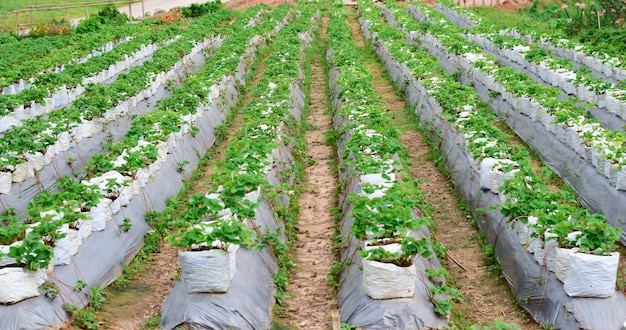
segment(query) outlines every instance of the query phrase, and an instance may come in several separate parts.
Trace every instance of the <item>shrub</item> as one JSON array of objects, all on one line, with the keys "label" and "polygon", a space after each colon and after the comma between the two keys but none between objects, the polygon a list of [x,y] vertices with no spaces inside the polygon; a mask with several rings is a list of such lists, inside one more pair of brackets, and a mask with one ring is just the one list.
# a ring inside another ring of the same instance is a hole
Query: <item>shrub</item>
[{"label": "shrub", "polygon": [[199,4],[195,3],[192,4],[188,7],[182,7],[181,10],[182,14],[187,18],[196,18],[204,15],[208,13],[214,12],[222,8],[221,0],[219,0],[212,2],[207,2],[203,4]]},{"label": "shrub", "polygon": [[29,36],[32,37],[57,36],[55,35],[68,35],[71,31],[71,27],[69,22],[65,19],[58,21],[54,19],[52,21],[44,23],[38,24],[29,32]]},{"label": "shrub", "polygon": [[94,32],[99,30],[105,25],[118,25],[127,23],[129,19],[127,15],[120,12],[112,5],[108,5],[97,13],[96,15],[92,15],[91,17],[80,22],[76,28],[76,33],[85,33]]},{"label": "shrub", "polygon": [[178,8],[173,8],[173,9],[166,13],[159,13],[154,15],[154,18],[162,23],[172,24],[173,23],[179,22],[185,19],[185,17],[181,12],[180,8],[176,7]]}]

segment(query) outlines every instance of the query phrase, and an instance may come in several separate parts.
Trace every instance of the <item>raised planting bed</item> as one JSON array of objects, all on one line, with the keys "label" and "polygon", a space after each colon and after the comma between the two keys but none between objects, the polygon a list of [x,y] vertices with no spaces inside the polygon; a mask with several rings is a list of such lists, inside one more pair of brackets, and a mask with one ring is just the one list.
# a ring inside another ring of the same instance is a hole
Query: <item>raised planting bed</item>
[{"label": "raised planting bed", "polygon": [[32,198],[42,190],[51,187],[61,175],[74,175],[94,153],[102,151],[104,145],[124,136],[132,120],[130,114],[141,115],[151,110],[154,102],[168,94],[168,81],[178,81],[187,75],[186,70],[193,71],[197,70],[197,65],[203,64],[206,54],[201,50],[219,47],[222,38],[213,26],[233,16],[228,11],[222,11],[203,18],[191,25],[178,40],[156,51],[151,60],[133,68],[127,73],[120,75],[114,83],[106,86],[99,84],[91,85],[83,97],[75,101],[70,107],[58,109],[49,113],[25,121],[23,126],[15,126],[6,131],[0,139],[0,146],[3,156],[0,160],[2,167],[0,171],[0,196],[3,201],[2,209],[9,205],[15,208],[20,215]]},{"label": "raised planting bed", "polygon": [[445,271],[441,266],[433,249],[428,227],[433,223],[425,211],[422,193],[406,173],[405,160],[399,157],[403,147],[396,131],[389,129],[389,121],[381,100],[372,85],[372,79],[366,67],[359,62],[360,53],[351,35],[343,5],[336,3],[328,29],[328,44],[327,59],[330,66],[330,82],[331,100],[335,111],[334,122],[339,160],[339,180],[341,184],[339,201],[341,234],[345,239],[345,245],[339,256],[344,269],[338,276],[339,289],[338,300],[341,322],[366,328],[438,328],[446,325],[452,308],[452,300],[460,295],[457,291],[446,285]]},{"label": "raised planting bed", "polygon": [[[173,95],[182,96],[188,93],[186,98],[169,97],[154,113],[161,115],[146,115],[134,120],[120,147],[125,147],[126,156],[111,169],[103,168],[86,173],[85,181],[80,183],[71,178],[65,178],[58,184],[60,191],[56,193],[40,193],[26,211],[36,225],[23,243],[10,247],[2,260],[12,259],[25,269],[41,269],[38,273],[46,273],[47,265],[57,264],[47,281],[38,291],[39,295],[12,305],[0,306],[0,327],[8,329],[50,327],[58,327],[68,320],[65,308],[72,305],[82,308],[89,303],[88,290],[92,287],[105,287],[121,274],[123,266],[130,261],[140,248],[145,235],[152,235],[149,223],[144,220],[148,211],[163,210],[167,198],[176,194],[182,188],[182,182],[198,164],[199,158],[215,142],[215,127],[223,123],[230,108],[237,103],[237,89],[236,72],[220,81],[209,81],[205,73],[211,65],[207,65],[204,69],[186,79],[184,85],[174,90]],[[83,234],[85,238],[76,255],[63,262],[43,244],[50,239],[63,247],[61,240],[78,236],[64,227],[78,223],[84,233],[83,225],[90,225],[94,235]],[[242,30],[257,18],[261,8],[255,7],[242,14],[239,21],[230,26],[230,35]],[[181,101],[195,99],[193,112],[190,105]],[[79,209],[90,209],[88,214],[76,214]],[[181,108],[179,114],[166,107]],[[62,239],[59,230],[67,232]],[[135,141],[136,148],[131,147],[130,141]],[[152,123],[148,128],[139,125]],[[86,287],[78,286],[79,279]],[[44,243],[38,244],[42,238]]]},{"label": "raised planting bed", "polygon": [[[503,272],[518,302],[538,323],[556,328],[619,328],[623,325],[626,308],[626,298],[615,290],[616,256],[613,252],[619,232],[607,225],[601,215],[593,215],[577,203],[575,197],[565,191],[550,189],[534,171],[527,153],[520,149],[508,145],[495,117],[471,87],[459,84],[439,63],[440,59],[432,56],[405,41],[406,34],[393,31],[379,19],[377,11],[365,1],[359,4],[364,34],[371,36],[370,42],[395,81],[405,94],[424,128],[440,139],[439,147],[456,188],[469,203],[479,219],[478,224],[494,247]],[[556,261],[557,249],[576,246],[580,250],[561,254],[575,256],[569,270]],[[597,263],[580,260],[596,257],[603,260]],[[580,271],[584,268],[597,270],[582,276]]]},{"label": "raised planting bed", "polygon": [[285,223],[285,210],[291,208],[291,186],[295,184],[297,167],[302,166],[296,154],[300,152],[301,131],[300,126],[305,97],[303,90],[305,54],[313,39],[320,15],[316,4],[295,6],[281,4],[276,11],[284,13],[291,9],[287,20],[278,22],[267,37],[272,39],[278,34],[272,44],[271,54],[265,61],[267,68],[254,92],[253,101],[244,108],[244,124],[227,148],[225,160],[218,163],[211,178],[213,185],[208,192],[193,195],[187,204],[189,208],[181,215],[182,221],[176,225],[180,229],[168,237],[172,245],[184,248],[179,253],[182,269],[181,277],[166,300],[161,311],[161,329],[172,329],[180,326],[206,328],[269,329],[272,323],[272,310],[277,290],[276,278],[282,278],[286,271],[279,251],[288,249],[286,242],[291,224]]},{"label": "raised planting bed", "polygon": [[480,45],[490,53],[496,55],[500,63],[510,66],[521,72],[546,85],[560,88],[565,94],[573,96],[584,102],[595,105],[589,108],[592,117],[599,119],[602,126],[613,130],[624,131],[626,112],[626,91],[622,90],[615,84],[605,80],[591,76],[591,70],[584,66],[577,69],[571,61],[550,56],[544,49],[512,37],[499,35],[495,33],[484,34],[465,34],[467,39]]},{"label": "raised planting bed", "polygon": [[561,177],[575,189],[583,205],[595,212],[603,214],[609,224],[622,229],[621,241],[626,242],[625,225],[621,220],[626,214],[626,204],[618,201],[626,199],[622,184],[622,147],[625,133],[605,129],[588,116],[587,112],[581,107],[576,106],[578,99],[558,100],[559,91],[535,82],[529,77],[510,68],[498,66],[494,57],[481,52],[480,46],[465,40],[455,28],[444,20],[438,22],[438,26],[430,30],[437,31],[435,35],[426,33],[418,39],[428,48],[430,53],[438,58],[450,73],[461,69],[466,82],[472,81],[483,101],[492,102],[495,113],[505,119],[508,125],[527,143],[538,151],[543,161]]},{"label": "raised planting bed", "polygon": [[[50,72],[55,73],[59,73],[65,70],[65,66],[74,64],[83,63],[94,57],[102,55],[112,50],[117,46],[133,39],[134,38],[129,36],[127,37],[123,37],[116,40],[110,41],[102,45],[93,45],[94,49],[84,56],[80,58],[74,59],[65,64],[48,71],[43,71],[37,74],[36,76]],[[26,78],[22,77],[16,82],[2,87],[2,94],[10,95],[18,93],[26,89],[29,89],[34,81],[35,77]]]},{"label": "raised planting bed", "polygon": [[119,45],[105,54],[93,57],[86,61],[67,65],[62,72],[48,72],[31,79],[32,87],[10,95],[0,95],[0,134],[4,132],[13,126],[22,124],[22,120],[29,119],[66,106],[82,96],[90,84],[99,83],[105,85],[112,84],[119,74],[150,59],[152,55],[162,44],[166,45],[178,39],[179,29],[167,29],[136,37],[129,41]]},{"label": "raised planting bed", "polygon": [[[593,71],[595,76],[609,81],[613,83],[626,79],[626,71],[624,68],[624,58],[623,54],[615,54],[611,55],[607,54],[605,49],[598,49],[594,46],[578,42],[561,35],[556,35],[551,31],[544,31],[536,26],[531,25],[523,28],[511,28],[499,29],[498,34],[505,36],[509,36],[532,43],[549,51],[556,56],[570,60],[578,67],[585,66]],[[442,12],[454,23],[464,27],[470,24],[480,32],[491,31],[495,28],[490,21],[481,19],[480,16],[470,10],[458,6],[451,1],[439,0],[435,6],[435,10]]]},{"label": "raised planting bed", "polygon": [[88,33],[36,38],[28,38],[21,40],[16,40],[10,37],[0,47],[0,66],[6,69],[0,75],[0,87],[4,93],[11,94],[29,87],[30,79],[46,72],[59,72],[63,70],[63,66],[71,63],[84,61],[90,57],[109,50],[115,45],[137,35],[146,34],[153,30],[152,21],[140,24],[126,24],[118,26],[107,26],[97,31]]}]

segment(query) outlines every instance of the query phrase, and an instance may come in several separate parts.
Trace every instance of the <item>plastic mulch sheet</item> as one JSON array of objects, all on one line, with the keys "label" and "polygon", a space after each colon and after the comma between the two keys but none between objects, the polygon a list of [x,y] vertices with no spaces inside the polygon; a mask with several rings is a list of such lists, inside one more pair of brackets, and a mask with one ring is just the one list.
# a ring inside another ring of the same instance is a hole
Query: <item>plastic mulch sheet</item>
[{"label": "plastic mulch sheet", "polygon": [[[503,217],[497,209],[490,211],[490,207],[500,203],[499,195],[480,189],[480,172],[468,158],[466,151],[461,149],[455,142],[456,132],[451,129],[446,120],[434,115],[433,99],[429,97],[419,83],[404,66],[394,61],[383,44],[378,44],[376,51],[390,73],[396,72],[400,87],[404,89],[406,98],[414,109],[422,125],[437,132],[442,139],[438,148],[443,155],[453,183],[458,191],[471,205],[473,210],[480,208],[486,211],[486,215],[478,215],[478,225],[494,248],[504,276],[519,304],[528,311],[535,320],[542,324],[548,324],[557,329],[621,329],[626,318],[626,299],[621,293],[616,292],[608,298],[572,298],[567,295],[561,282],[544,266],[539,265],[534,258],[519,242],[518,234]],[[619,204],[617,197],[613,199],[606,195],[616,192],[615,187],[608,187],[600,176],[591,175],[594,170],[574,156],[574,151],[563,146],[540,125],[524,118],[516,111],[512,111],[497,98],[491,105],[499,111],[504,113],[507,121],[516,132],[520,131],[523,137],[532,136],[531,145],[547,150],[544,159],[551,167],[570,166],[569,172],[571,176],[578,169],[578,181],[574,184],[584,184],[589,191],[588,197],[580,196],[587,205],[589,198],[598,206],[605,204]],[[439,60],[452,65],[452,60],[446,56],[437,56]],[[475,81],[478,94],[489,94]],[[585,174],[598,178],[597,180],[585,179]],[[592,198],[594,192],[599,195]]]},{"label": "plastic mulch sheet", "polygon": [[[198,154],[203,155],[215,142],[214,128],[225,121],[227,113],[236,102],[237,92],[233,78],[226,83],[222,84],[223,94],[227,99],[222,103],[228,105],[224,110],[212,105],[203,109],[204,113],[198,123],[199,133],[194,136],[190,134],[184,135],[181,140],[176,140],[176,147],[155,175],[154,179],[149,181],[139,194],[132,199],[129,205],[113,216],[113,221],[109,222],[103,231],[94,233],[84,241],[77,255],[72,258],[69,266],[55,266],[54,273],[50,274],[50,281],[55,282],[59,288],[59,296],[53,300],[42,295],[28,299],[13,305],[0,305],[0,329],[37,329],[61,326],[68,319],[62,305],[67,303],[83,307],[87,305],[89,301],[86,289],[80,292],[73,291],[76,280],[81,280],[91,287],[95,286],[104,287],[113,282],[122,272],[124,266],[139,250],[143,243],[144,236],[151,228],[145,220],[146,211],[159,211],[163,209],[167,198],[176,195],[183,185],[182,180],[190,177],[193,169],[197,167],[199,161]],[[131,218],[133,227],[127,232],[120,232],[118,225],[123,223],[123,218]],[[180,172],[178,163],[184,160],[190,161],[184,172]]]}]

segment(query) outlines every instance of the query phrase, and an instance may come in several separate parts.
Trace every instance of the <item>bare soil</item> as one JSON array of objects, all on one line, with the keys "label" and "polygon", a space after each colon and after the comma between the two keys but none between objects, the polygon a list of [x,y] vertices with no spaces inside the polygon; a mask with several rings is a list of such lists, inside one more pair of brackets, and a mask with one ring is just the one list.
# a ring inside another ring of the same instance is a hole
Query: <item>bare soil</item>
[{"label": "bare soil", "polygon": [[437,167],[430,155],[426,139],[418,130],[417,124],[413,116],[407,113],[405,101],[396,92],[383,67],[371,50],[364,48],[364,42],[356,19],[351,15],[350,21],[355,39],[363,51],[362,61],[366,64],[373,77],[374,86],[385,102],[385,106],[395,125],[404,132],[401,139],[409,156],[412,178],[422,180],[421,190],[426,197],[426,203],[432,206],[431,215],[436,224],[433,234],[434,238],[448,248],[448,258],[442,261],[443,266],[449,271],[454,286],[463,293],[463,300],[455,305],[452,318],[454,325],[462,329],[466,328],[473,324],[484,326],[491,325],[494,319],[499,318],[508,323],[518,324],[524,329],[540,329],[539,325],[532,321],[525,312],[518,307],[505,282],[498,274],[491,273],[478,238],[479,234],[472,222],[474,221],[463,203],[459,201],[450,180]]},{"label": "bare soil", "polygon": [[[330,311],[337,307],[333,297],[333,289],[327,279],[335,257],[332,251],[332,237],[334,230],[334,217],[330,210],[336,205],[335,194],[337,183],[336,176],[331,165],[335,158],[333,148],[326,144],[326,134],[332,127],[331,119],[328,113],[328,97],[326,84],[327,80],[322,59],[323,52],[318,52],[311,63],[310,99],[308,121],[312,127],[306,134],[305,138],[307,143],[306,154],[313,160],[313,164],[307,168],[300,198],[300,209],[297,230],[297,241],[292,251],[296,264],[291,276],[291,281],[287,288],[288,299],[286,299],[283,311],[280,315],[283,323],[293,328],[310,329],[329,329],[331,325]],[[326,39],[325,31],[329,18],[324,16],[319,43]]]},{"label": "bare soil", "polygon": [[128,285],[122,287],[114,285],[111,289],[107,289],[107,299],[101,310],[97,312],[97,318],[105,328],[118,330],[139,329],[147,322],[150,317],[158,314],[165,299],[173,287],[178,274],[179,262],[176,249],[163,242],[160,253],[151,254],[141,273],[137,274]]}]

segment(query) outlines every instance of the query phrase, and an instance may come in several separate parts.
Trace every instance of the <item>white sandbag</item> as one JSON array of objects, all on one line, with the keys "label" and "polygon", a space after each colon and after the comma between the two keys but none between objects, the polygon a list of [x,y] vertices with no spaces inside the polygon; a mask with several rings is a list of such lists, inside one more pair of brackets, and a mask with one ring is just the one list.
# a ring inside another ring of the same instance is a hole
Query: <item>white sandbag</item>
[{"label": "white sandbag", "polygon": [[140,187],[144,188],[150,179],[150,173],[148,168],[141,168],[137,170],[136,179],[136,180]]},{"label": "white sandbag", "polygon": [[117,199],[113,200],[110,206],[111,213],[113,214],[113,215],[118,213],[120,211],[121,207],[120,202],[118,197]]},{"label": "white sandbag", "polygon": [[20,105],[19,107],[13,110],[13,115],[17,121],[22,121],[26,119],[27,119],[27,113],[25,110],[23,105]]},{"label": "white sandbag", "polygon": [[79,236],[81,240],[81,244],[84,239],[85,239],[92,235],[93,227],[91,218],[90,218],[86,220],[79,220]]},{"label": "white sandbag", "polygon": [[580,253],[572,253],[570,260],[569,272],[564,282],[564,288],[567,294],[572,297],[589,297],[604,298],[613,295],[615,291],[617,273],[619,262],[619,252],[613,252],[606,256],[599,256],[590,254]]},{"label": "white sandbag", "polygon": [[69,102],[68,96],[67,89],[65,85],[63,85],[60,90],[56,92],[53,96],[53,109],[59,108],[64,106],[65,105]]},{"label": "white sandbag", "polygon": [[408,267],[400,267],[390,263],[385,263],[363,259],[363,287],[366,294],[373,299],[383,299],[404,298],[413,297],[415,289],[415,281],[417,274],[416,268],[414,264]]},{"label": "white sandbag", "polygon": [[8,115],[2,116],[0,119],[0,132],[4,132],[14,126],[18,123],[17,119],[12,115]]},{"label": "white sandbag", "polygon": [[235,274],[236,268],[236,252],[240,246],[230,244],[228,252],[218,249],[214,249],[199,251],[180,251],[179,255],[182,271],[182,276],[185,282],[188,293],[220,293],[227,292],[230,286],[231,281]]},{"label": "white sandbag", "polygon": [[361,184],[365,184],[380,185],[386,187],[390,187],[392,186],[394,181],[395,181],[395,174],[387,174],[389,177],[389,179],[384,178],[382,173],[375,173],[371,174],[365,174],[360,176],[360,182]]},{"label": "white sandbag", "polygon": [[569,267],[572,254],[574,253],[573,249],[563,248],[557,247],[555,255],[555,268],[554,270],[556,278],[563,283],[567,277],[569,271]]},{"label": "white sandbag", "polygon": [[26,161],[15,166],[15,170],[13,172],[12,181],[16,183],[20,183],[26,180],[28,173],[28,163],[27,165]]},{"label": "white sandbag", "polygon": [[37,286],[41,286],[43,284],[48,281],[48,269],[42,269],[40,268],[36,270],[35,274]]},{"label": "white sandbag", "polygon": [[121,192],[117,200],[118,201],[119,201],[121,207],[127,206],[130,204],[130,200],[131,200],[133,196],[130,189],[127,187],[123,187],[125,188],[122,188]]},{"label": "white sandbag", "polygon": [[57,154],[57,149],[56,145],[52,145],[47,148],[45,153],[44,154],[44,165],[47,165],[51,163],[58,153]]},{"label": "white sandbag", "polygon": [[2,91],[3,94],[10,95],[16,94],[18,91],[16,90],[19,90],[19,86],[17,86],[17,89],[15,84],[11,84],[9,85],[4,87]]},{"label": "white sandbag", "polygon": [[69,265],[72,256],[78,253],[78,230],[69,229],[66,224],[59,230],[66,233],[66,236],[60,239],[55,242],[53,262],[55,266]]},{"label": "white sandbag", "polygon": [[529,242],[530,235],[528,225],[519,220],[518,220],[516,221],[515,222],[515,228],[518,235],[519,241],[521,245],[527,245]]},{"label": "white sandbag", "polygon": [[558,246],[557,240],[547,238],[554,237],[558,236],[547,231],[546,230],[545,236],[545,240],[541,240],[542,244],[535,250],[534,255],[535,259],[539,264],[543,266],[547,266],[550,271],[554,271],[556,249]]},{"label": "white sandbag", "polygon": [[34,171],[39,171],[43,168],[44,164],[44,156],[41,152],[37,152],[33,154],[28,154],[26,155],[29,165],[30,166],[31,166]]},{"label": "white sandbag", "polygon": [[99,187],[100,191],[106,191],[106,187],[108,182],[110,179],[114,179],[116,183],[122,184],[123,185],[125,179],[123,175],[122,175],[118,172],[114,170],[112,170],[104,173],[97,177],[90,179],[89,182],[90,185],[96,185]]},{"label": "white sandbag", "polygon": [[12,181],[12,173],[10,172],[1,172],[0,170],[0,194],[7,194],[7,195],[11,193]]},{"label": "white sandbag", "polygon": [[613,93],[612,92],[608,92],[606,98],[606,109],[608,113],[615,114],[619,112],[620,110],[620,101],[616,98],[615,98]]},{"label": "white sandbag", "polygon": [[56,144],[58,148],[58,152],[61,152],[66,151],[70,149],[71,138],[68,132],[63,132],[58,136],[58,140]]},{"label": "white sandbag", "polygon": [[[495,193],[498,193],[498,189],[504,180],[512,178],[515,172],[519,171],[517,163],[506,159],[484,158],[480,165],[480,186],[482,190],[490,190]],[[516,168],[507,173],[502,170],[503,165],[510,165]]]},{"label": "white sandbag", "polygon": [[93,136],[94,132],[94,124],[92,120],[84,120],[80,126],[81,127],[80,132],[82,138],[89,138]]},{"label": "white sandbag", "polygon": [[37,281],[35,272],[31,271],[26,271],[21,268],[13,267],[8,267],[0,269],[0,304],[11,304],[33,297],[39,296]]},{"label": "white sandbag", "polygon": [[99,204],[94,207],[90,210],[90,215],[92,219],[92,231],[100,231],[104,230],[106,226],[106,222],[112,220],[112,215],[111,211],[110,206],[112,202],[111,199],[106,198],[102,198],[99,203]]},{"label": "white sandbag", "polygon": [[[245,194],[243,198],[244,199],[256,204],[258,201],[261,195],[261,186],[259,185],[256,190],[253,191]],[[223,202],[220,203],[223,204]]]},{"label": "white sandbag", "polygon": [[[539,253],[545,253],[541,250],[543,250],[544,243],[543,239],[538,237],[534,237],[529,239],[528,252],[533,254],[539,251]],[[543,257],[542,255],[541,258]]]},{"label": "white sandbag", "polygon": [[140,182],[138,181],[140,180],[133,180],[129,183],[128,188],[129,188],[132,195],[132,196],[137,195],[141,192],[142,187]]}]

